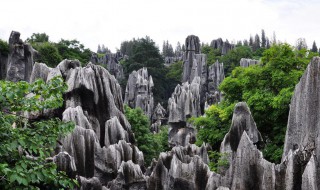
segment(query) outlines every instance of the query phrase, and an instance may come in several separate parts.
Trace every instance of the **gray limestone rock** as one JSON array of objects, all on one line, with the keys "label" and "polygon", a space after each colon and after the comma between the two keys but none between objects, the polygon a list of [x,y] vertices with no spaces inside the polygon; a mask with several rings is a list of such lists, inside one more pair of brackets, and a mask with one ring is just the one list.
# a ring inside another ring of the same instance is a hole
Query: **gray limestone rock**
[{"label": "gray limestone rock", "polygon": [[[188,82],[186,81],[192,82],[193,79],[196,75],[197,74],[202,72],[202,68],[203,62],[205,65],[206,59],[206,55],[204,54],[200,54],[200,42],[199,37],[192,35],[191,35],[186,38],[186,43],[185,41],[186,47],[186,51],[183,56],[183,63],[184,61],[183,68],[183,75],[182,82]],[[197,57],[196,59],[196,55],[198,55]],[[200,76],[202,75],[198,75],[196,76]]]},{"label": "gray limestone rock", "polygon": [[217,39],[213,40],[212,40],[210,45],[212,48],[220,50],[221,54],[223,55],[227,54],[230,50],[234,48],[234,45],[229,43],[227,39],[225,42],[220,38]]},{"label": "gray limestone rock", "polygon": [[56,163],[58,172],[59,171],[62,171],[66,172],[67,176],[73,178],[76,176],[76,172],[77,172],[76,166],[74,160],[75,159],[66,152],[61,152],[59,153],[53,157],[53,162]]},{"label": "gray limestone rock", "polygon": [[251,59],[241,58],[240,62],[240,66],[243,67],[248,67],[252,65],[255,65],[261,63],[257,60]]},{"label": "gray limestone rock", "polygon": [[133,71],[129,76],[127,86],[126,85],[125,98],[124,103],[128,105],[128,106],[132,108],[136,108],[140,107],[149,118],[151,119],[152,113],[153,113],[154,103],[153,94],[152,90],[154,86],[153,80],[151,74],[149,77],[148,74],[147,68],[143,67],[145,68],[140,69],[137,71]]},{"label": "gray limestone rock", "polygon": [[110,182],[109,181],[108,187],[111,190],[145,190],[147,189],[146,182],[146,178],[144,174],[143,174],[139,165],[135,164],[130,160],[126,162],[123,161],[118,171],[117,178]]},{"label": "gray limestone rock", "polygon": [[204,144],[201,148],[194,145],[189,145],[185,147],[179,146],[175,147],[170,151],[165,153],[161,153],[158,159],[158,161],[154,162],[150,169],[153,172],[149,172],[150,175],[147,181],[148,189],[205,189],[210,173],[209,169],[207,165],[208,161],[207,148]]},{"label": "gray limestone rock", "polygon": [[22,81],[30,81],[30,77],[33,67],[34,62],[33,57],[36,52],[32,47],[30,44],[25,44],[20,38],[20,33],[15,31],[12,31],[9,40],[9,53],[6,68],[6,80],[15,82]]},{"label": "gray limestone rock", "polygon": [[[129,142],[133,142],[133,136],[131,131],[131,127],[123,113],[124,112],[120,86],[114,76],[110,75],[108,71],[102,67],[92,64],[88,64],[85,68],[80,67],[72,68],[64,73],[65,79],[68,86],[68,89],[65,95],[66,107],[74,107],[81,106],[84,112],[86,112],[89,120],[91,120],[99,124],[100,130],[100,143],[103,147],[105,140],[105,122],[113,117],[117,117],[122,127],[128,132],[129,136]],[[65,66],[61,67],[65,69]],[[61,65],[59,63],[58,67]]]},{"label": "gray limestone rock", "polygon": [[122,126],[119,121],[117,117],[113,117],[105,123],[105,141],[104,145],[107,147],[113,144],[119,143],[117,142],[120,140],[124,140],[127,142],[129,142],[129,137],[128,133]]},{"label": "gray limestone rock", "polygon": [[215,104],[221,101],[222,99],[222,93],[218,90],[219,86],[225,78],[224,71],[223,63],[219,63],[217,60],[213,65],[209,66],[208,71],[207,85],[208,85],[206,94],[205,95],[205,108],[206,108],[211,105]]},{"label": "gray limestone rock", "polygon": [[259,146],[263,145],[263,140],[260,133],[257,128],[250,111],[248,105],[244,102],[240,102],[235,105],[232,121],[232,123],[229,131],[225,136],[223,142],[221,143],[221,147],[220,151],[223,152],[236,152],[241,138],[244,131],[247,133],[251,141],[255,144],[259,145]]},{"label": "gray limestone rock", "polygon": [[200,102],[200,77],[195,77],[191,84],[187,82],[183,83],[182,86],[178,85],[177,86],[168,101],[168,109],[169,117],[168,122],[170,127],[168,141],[171,146],[178,145],[184,146],[190,143],[194,143],[195,141],[196,132],[194,128],[187,123],[187,119],[193,116],[197,117],[197,116],[201,115]]},{"label": "gray limestone rock", "polygon": [[319,106],[320,98],[319,92],[320,90],[320,57],[315,57],[308,66],[304,74],[295,88],[294,94],[291,100],[289,116],[283,155],[283,158],[288,154],[289,150],[304,149],[308,149],[312,150],[314,149],[316,156],[320,158],[320,141],[318,137],[320,134],[319,125],[320,127],[319,113],[320,115],[320,104]]},{"label": "gray limestone rock", "polygon": [[[196,48],[188,48],[184,55],[183,58],[184,69],[183,70],[183,77],[182,82],[187,82],[191,83],[195,77],[200,77],[200,101],[201,113],[204,114],[204,109],[213,104],[220,102],[222,96],[218,88],[218,87],[224,78],[224,74],[223,63],[219,63],[218,61],[212,65],[208,67],[207,60],[207,56],[204,54],[200,54],[200,51],[192,51]],[[188,44],[199,43],[198,37],[192,36],[188,36],[186,40],[186,46],[188,47]],[[196,47],[200,45],[197,44],[191,47]],[[221,41],[221,47],[225,43]],[[220,47],[219,44],[215,44],[215,46]],[[220,43],[219,40],[215,43]]]},{"label": "gray limestone rock", "polygon": [[151,132],[158,133],[160,131],[160,127],[162,126],[164,119],[165,121],[166,110],[162,107],[160,103],[158,103],[158,104],[154,110],[152,116],[152,121],[153,123],[150,128]]},{"label": "gray limestone rock", "polygon": [[123,59],[123,55],[119,52],[118,52],[114,54],[112,53],[107,53],[102,56],[98,56],[98,54],[94,53],[92,53],[91,58],[91,62],[94,64],[99,64],[105,66],[112,75],[114,75],[117,80],[120,80],[124,78],[124,75],[123,68],[119,61],[122,59]]},{"label": "gray limestone rock", "polygon": [[130,160],[135,164],[139,165],[142,171],[143,169],[144,171],[144,160],[143,153],[135,146],[123,140],[119,140],[117,144],[113,144],[107,147],[105,147],[105,146],[101,148],[98,144],[96,145],[95,154],[95,176],[99,178],[102,184],[106,185],[111,181],[117,177],[117,174],[122,162],[122,161],[126,162]]},{"label": "gray limestone rock", "polygon": [[78,179],[80,186],[80,190],[105,190],[106,188],[105,186],[104,188],[97,177],[87,178],[80,176]]}]

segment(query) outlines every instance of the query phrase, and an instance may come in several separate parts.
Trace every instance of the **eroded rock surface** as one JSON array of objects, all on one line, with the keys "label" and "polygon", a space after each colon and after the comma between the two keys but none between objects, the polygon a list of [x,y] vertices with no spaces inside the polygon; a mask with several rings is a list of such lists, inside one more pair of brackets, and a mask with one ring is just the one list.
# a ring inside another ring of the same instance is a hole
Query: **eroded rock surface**
[{"label": "eroded rock surface", "polygon": [[187,124],[187,119],[193,116],[197,117],[201,115],[200,102],[200,78],[196,76],[190,85],[188,82],[183,83],[182,86],[178,85],[177,86],[168,101],[168,109],[169,117],[168,122],[170,127],[168,140],[171,147],[172,146],[179,145],[184,146],[190,143],[194,143],[195,141],[196,132],[193,126]]},{"label": "eroded rock surface", "polygon": [[208,179],[210,175],[210,171],[207,165],[208,161],[208,157],[207,150],[209,148],[204,145],[198,147],[194,145],[189,145],[185,147],[179,146],[175,147],[170,151],[165,153],[161,153],[157,161],[154,162],[148,170],[146,174],[150,175],[147,181],[148,189],[153,189],[157,190],[164,189],[205,189],[206,184]]},{"label": "eroded rock surface", "polygon": [[205,108],[206,108],[211,105],[218,103],[222,100],[222,93],[218,90],[219,86],[225,78],[224,71],[223,63],[219,63],[217,60],[215,63],[208,67],[208,71],[207,86],[207,90],[205,96]]},{"label": "eroded rock surface", "polygon": [[[70,160],[74,160],[74,164],[77,176],[80,176],[79,180],[81,185],[81,189],[106,189],[106,185],[117,177],[122,161],[130,161],[139,166],[142,171],[144,171],[144,160],[142,152],[135,146],[130,143],[134,143],[134,138],[131,131],[131,127],[123,113],[123,105],[120,87],[114,76],[110,75],[108,71],[100,66],[94,65],[89,63],[86,67],[81,67],[79,61],[64,60],[55,68],[50,68],[40,62],[36,64],[31,77],[32,81],[38,78],[42,78],[46,81],[53,77],[58,75],[63,77],[68,85],[68,89],[65,95],[65,110],[61,116],[64,121],[71,121],[75,122],[76,126],[73,132],[59,141],[63,144],[57,150],[59,154],[65,151],[70,155]],[[64,165],[59,162],[62,169],[70,173],[71,164]],[[58,161],[63,159],[69,161],[65,158],[60,156]]]},{"label": "eroded rock surface", "polygon": [[136,108],[140,107],[149,118],[151,119],[152,113],[153,115],[154,101],[153,94],[152,90],[154,86],[153,80],[151,74],[149,77],[148,73],[147,68],[142,68],[137,71],[133,71],[129,76],[128,81],[125,92],[125,98],[124,103],[131,107],[132,108]]},{"label": "eroded rock surface", "polygon": [[153,123],[150,128],[151,132],[158,133],[160,130],[160,128],[166,119],[165,120],[166,111],[161,105],[159,102],[158,104],[154,110],[152,116],[152,121]]},{"label": "eroded rock surface", "polygon": [[9,53],[6,68],[6,80],[15,82],[22,81],[30,81],[30,78],[34,62],[33,57],[36,52],[32,47],[30,44],[27,44],[23,42],[20,38],[20,33],[15,31],[12,31],[9,40]]}]

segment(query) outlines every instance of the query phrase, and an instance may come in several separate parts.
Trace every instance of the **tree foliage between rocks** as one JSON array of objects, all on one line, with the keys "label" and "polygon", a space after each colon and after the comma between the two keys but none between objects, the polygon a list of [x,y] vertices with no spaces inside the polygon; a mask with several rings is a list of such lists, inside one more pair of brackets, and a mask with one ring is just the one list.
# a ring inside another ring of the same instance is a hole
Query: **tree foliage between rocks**
[{"label": "tree foliage between rocks", "polygon": [[218,105],[212,105],[206,113],[206,116],[193,119],[193,123],[198,127],[198,140],[201,144],[203,141],[209,143],[217,150],[226,132],[226,130],[230,128],[234,104],[241,101],[247,102],[258,128],[266,142],[266,146],[263,151],[265,158],[273,162],[279,163],[281,159],[288,117],[290,101],[295,87],[303,73],[307,65],[315,54],[305,49],[297,50],[287,44],[275,44],[269,49],[264,51],[262,58],[262,64],[251,66],[247,68],[237,67],[233,70],[230,76],[226,78],[220,85],[220,89],[224,94],[224,100]]},{"label": "tree foliage between rocks", "polygon": [[72,131],[74,124],[70,122],[66,123],[57,118],[43,119],[40,120],[30,119],[23,113],[38,113],[48,109],[53,109],[62,106],[63,102],[62,94],[67,88],[61,77],[55,77],[46,84],[42,80],[38,80],[31,84],[23,81],[17,83],[6,81],[0,81],[0,150],[0,189],[45,189],[49,187],[56,189],[63,188],[72,189],[78,183],[73,179],[68,178],[65,173],[57,170],[56,164],[49,159],[52,154],[56,146],[56,141],[64,135]]},{"label": "tree foliage between rocks", "polygon": [[[125,89],[125,85],[127,81],[129,75],[132,71],[136,70],[136,71],[144,67],[148,68],[148,74],[152,76],[154,83],[155,87],[153,91],[155,103],[155,105],[159,102],[165,107],[169,98],[175,87],[180,81],[177,81],[178,76],[182,70],[182,65],[180,70],[179,70],[174,74],[172,70],[179,67],[181,65],[175,65],[174,68],[169,68],[165,67],[163,58],[160,53],[159,49],[148,35],[147,37],[139,39],[134,39],[130,41],[126,41],[121,43],[121,50],[123,54],[128,53],[129,58],[122,62],[124,69],[125,76],[126,80],[122,82],[122,88]],[[167,73],[172,73],[168,75]]]},{"label": "tree foliage between rocks", "polygon": [[131,128],[134,134],[136,142],[136,146],[140,149],[139,150],[143,152],[144,156],[145,163],[148,165],[150,164],[153,158],[158,158],[158,157],[161,151],[162,152],[167,151],[169,149],[168,144],[168,131],[167,127],[163,127],[160,131],[159,133],[155,134],[151,133],[150,130],[150,122],[148,118],[143,112],[143,110],[139,108],[133,109],[126,105],[125,106],[125,113],[126,117],[131,125],[132,128]]},{"label": "tree foliage between rocks", "polygon": [[51,67],[55,67],[56,66],[64,59],[76,59],[80,61],[83,65],[89,62],[91,57],[92,52],[82,44],[78,41],[74,39],[75,40],[69,40],[61,39],[58,43],[52,42],[49,41],[49,37],[47,34],[43,33],[33,33],[31,37],[26,40],[28,42],[39,52],[39,54],[35,59],[36,62],[42,62],[46,64]]}]

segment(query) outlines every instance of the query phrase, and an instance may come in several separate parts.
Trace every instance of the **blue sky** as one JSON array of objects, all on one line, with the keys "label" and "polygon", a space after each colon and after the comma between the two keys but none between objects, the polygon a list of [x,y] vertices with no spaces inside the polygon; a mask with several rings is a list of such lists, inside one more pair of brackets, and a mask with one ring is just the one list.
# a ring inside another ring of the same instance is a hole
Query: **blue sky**
[{"label": "blue sky", "polygon": [[314,39],[320,47],[320,1],[312,0],[299,1],[295,0],[200,0],[196,1],[186,0],[112,0],[57,0],[53,1],[33,0],[5,0],[2,4],[0,14],[0,38],[7,40],[12,30],[21,31],[21,39],[25,39],[33,33],[47,33],[52,41],[57,41],[61,38],[68,39],[76,39],[94,51],[97,49],[98,44],[104,44],[113,51],[120,46],[122,41],[140,37],[149,36],[161,47],[163,40],[168,40],[174,47],[179,40],[183,44],[187,35],[194,34],[198,36],[202,42],[208,42],[219,37],[233,41],[248,39],[250,35],[260,34],[263,28],[268,37],[272,37],[274,31],[278,40],[284,41],[293,45],[298,38],[304,37],[310,47]]}]

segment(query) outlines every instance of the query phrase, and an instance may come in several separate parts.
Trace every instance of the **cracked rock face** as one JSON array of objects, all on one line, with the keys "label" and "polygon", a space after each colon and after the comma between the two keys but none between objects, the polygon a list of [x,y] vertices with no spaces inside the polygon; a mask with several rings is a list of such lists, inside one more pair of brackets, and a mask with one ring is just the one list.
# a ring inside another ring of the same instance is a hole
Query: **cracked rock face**
[{"label": "cracked rock face", "polygon": [[149,77],[148,73],[147,68],[142,68],[137,71],[133,71],[129,76],[127,86],[126,85],[125,98],[124,103],[128,105],[129,107],[134,108],[141,108],[147,116],[151,119],[152,113],[153,113],[154,103],[153,93],[152,90],[154,86],[153,80],[151,74]]},{"label": "cracked rock face", "polygon": [[20,33],[15,31],[12,31],[9,40],[9,52],[8,59],[6,65],[6,76],[5,80],[16,82],[21,81],[25,81],[29,82],[34,62],[33,59],[34,55],[36,52],[32,47],[30,44],[27,44],[23,42],[20,38]]}]

